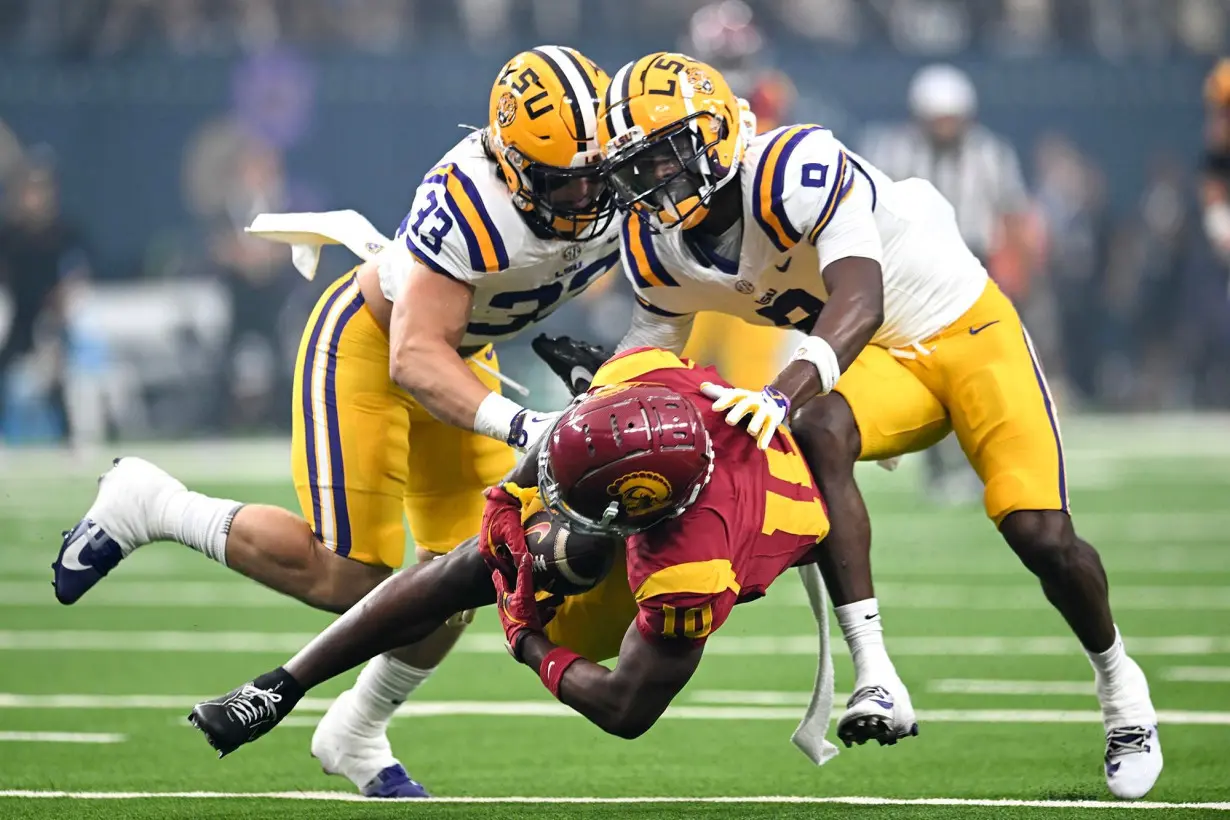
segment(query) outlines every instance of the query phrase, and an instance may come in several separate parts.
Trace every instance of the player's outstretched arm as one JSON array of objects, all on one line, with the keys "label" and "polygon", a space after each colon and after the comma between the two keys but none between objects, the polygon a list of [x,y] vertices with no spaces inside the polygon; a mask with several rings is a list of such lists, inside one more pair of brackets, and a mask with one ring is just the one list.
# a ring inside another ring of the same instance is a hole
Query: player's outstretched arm
[{"label": "player's outstretched arm", "polygon": [[454,614],[493,603],[494,591],[490,575],[472,540],[437,560],[419,564],[388,579],[327,628],[284,665],[262,675],[219,698],[196,705],[189,719],[204,733],[211,745],[223,755],[266,734],[288,714],[309,689],[386,651],[423,639]]},{"label": "player's outstretched arm", "polygon": [[614,671],[585,659],[570,649],[554,644],[542,631],[547,615],[535,596],[531,555],[519,558],[515,583],[497,569],[492,574],[498,610],[510,653],[515,659],[537,671],[543,683],[552,694],[607,732],[628,739],[640,736],[652,726],[694,673],[702,653],[702,642],[690,640],[649,639],[641,631],[641,613],[625,634]]},{"label": "player's outstretched arm", "polygon": [[588,661],[553,643],[541,634],[532,634],[522,640],[520,648],[523,663],[539,671],[540,677],[556,697],[606,732],[627,739],[638,737],[652,727],[695,672],[702,656],[703,646],[689,642],[646,639],[634,622],[629,628],[623,640],[614,671]]},{"label": "player's outstretched arm", "polygon": [[411,265],[401,294],[394,302],[390,323],[390,378],[411,393],[432,416],[453,426],[474,431],[523,448],[546,428],[535,420],[546,422],[554,416],[538,417],[515,402],[491,390],[481,382],[457,352],[465,334],[473,302],[473,286],[437,272],[416,261]]},{"label": "player's outstretched arm", "polygon": [[839,378],[872,339],[883,323],[883,248],[874,213],[874,194],[868,182],[849,164],[841,163],[846,170],[842,188],[833,193],[841,199],[814,226],[807,238],[816,246],[823,268],[821,272],[828,298],[808,338],[804,340],[774,384],[790,401],[794,409],[815,396],[831,391]]},{"label": "player's outstretched arm", "polygon": [[802,343],[794,358],[777,377],[772,386],[788,397],[791,407],[798,407],[815,396],[829,392],[835,385],[838,378],[870,341],[883,322],[883,281],[880,261],[871,258],[851,256],[834,261],[824,268],[823,276],[829,297],[809,338]]}]

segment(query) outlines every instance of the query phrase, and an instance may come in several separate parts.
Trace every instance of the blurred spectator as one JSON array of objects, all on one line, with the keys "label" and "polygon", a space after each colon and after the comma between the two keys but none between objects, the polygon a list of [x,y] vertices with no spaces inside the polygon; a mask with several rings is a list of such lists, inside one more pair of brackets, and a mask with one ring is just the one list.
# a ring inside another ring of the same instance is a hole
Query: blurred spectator
[{"label": "blurred spectator", "polygon": [[[914,121],[871,132],[863,152],[869,161],[895,180],[916,177],[930,181],[953,205],[961,232],[969,248],[989,267],[993,254],[1002,255],[999,280],[1006,293],[1019,303],[1027,293],[1028,274],[1033,264],[1029,248],[1026,215],[1029,203],[1018,156],[1011,144],[976,121],[977,94],[967,74],[950,65],[936,64],[922,68],[911,81],[907,97]],[[927,451],[928,483],[934,497],[955,502],[971,501],[981,497],[981,485],[952,436]]]},{"label": "blurred spectator", "polygon": [[34,151],[34,156],[16,172],[7,192],[3,218],[0,222],[0,283],[8,293],[13,308],[9,332],[0,349],[0,416],[9,431],[22,425],[15,422],[45,425],[48,410],[54,411],[62,433],[63,415],[63,300],[65,284],[91,275],[81,232],[61,215],[57,178],[49,154]]},{"label": "blurred spectator", "polygon": [[23,150],[20,142],[12,131],[0,119],[0,197],[2,197],[6,187],[11,181],[15,173],[19,168],[23,159]]},{"label": "blurred spectator", "polygon": [[892,44],[902,52],[935,56],[953,54],[965,48],[973,37],[970,4],[954,3],[943,0],[891,0],[888,6],[888,27]]},{"label": "blurred spectator", "polygon": [[1224,260],[1230,263],[1230,59],[1221,59],[1206,78],[1204,90],[1206,113],[1204,141],[1205,153],[1202,196],[1204,207],[1204,225],[1207,237],[1214,250]]},{"label": "blurred spectator", "polygon": [[1116,229],[1095,313],[1102,321],[1099,349],[1104,352],[1096,373],[1099,396],[1111,405],[1147,409],[1161,409],[1189,403],[1193,388],[1179,359],[1184,349],[1182,324],[1199,319],[1183,315],[1187,258],[1190,251],[1191,218],[1184,177],[1176,161],[1163,155],[1155,161],[1137,207]]},{"label": "blurred spectator", "polygon": [[[680,47],[723,72],[734,93],[748,101],[757,120],[758,132],[763,133],[789,123],[789,116],[796,94],[793,84],[784,74],[765,65],[765,40],[753,17],[752,9],[743,0],[724,0],[703,6],[692,15],[687,36]],[[754,326],[728,315],[703,311],[698,314],[684,355],[694,360],[715,365],[727,380],[742,387],[758,387],[772,381],[785,354],[788,331],[774,327]]]},{"label": "blurred spectator", "polygon": [[1038,143],[1035,154],[1037,174],[1036,200],[1046,239],[1042,264],[1057,318],[1058,332],[1040,348],[1052,380],[1060,380],[1086,398],[1093,398],[1095,391],[1095,373],[1098,362],[1098,342],[1090,307],[1097,302],[1097,289],[1105,266],[1106,220],[1103,179],[1100,172],[1072,142],[1060,134],[1045,135]]}]

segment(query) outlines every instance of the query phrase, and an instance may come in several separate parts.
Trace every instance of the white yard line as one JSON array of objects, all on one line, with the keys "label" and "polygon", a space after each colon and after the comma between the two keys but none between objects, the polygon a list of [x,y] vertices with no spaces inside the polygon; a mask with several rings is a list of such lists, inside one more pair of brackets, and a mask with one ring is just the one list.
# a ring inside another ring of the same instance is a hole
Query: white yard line
[{"label": "white yard line", "polygon": [[1215,666],[1211,667],[1175,667],[1164,669],[1161,674],[1162,679],[1175,682],[1224,683],[1230,683],[1230,667],[1222,666]]},{"label": "white yard line", "polygon": [[983,679],[940,679],[927,682],[927,691],[934,693],[951,694],[996,695],[1091,695],[1095,695],[1095,687],[1093,681],[1038,681]]},{"label": "white yard line", "polygon": [[[124,581],[100,585],[91,591],[86,603],[91,607],[124,608],[177,608],[225,606],[229,608],[270,608],[305,607],[302,603],[290,597],[281,595],[255,583],[236,581],[207,582],[189,581],[155,581],[147,579],[139,581]],[[62,606],[55,598],[48,582],[50,571],[37,582],[0,582],[0,607],[20,607],[43,606],[57,608]]]},{"label": "white yard line", "polygon": [[261,799],[338,802],[377,803],[409,802],[425,806],[433,804],[528,804],[600,804],[621,805],[644,804],[765,804],[769,805],[822,804],[877,806],[1062,808],[1087,809],[1096,808],[1146,810],[1191,809],[1230,811],[1230,802],[1179,803],[1171,802],[1142,802],[937,798],[894,798],[867,796],[802,796],[590,797],[452,797],[383,799],[367,798],[352,792],[253,792],[247,793],[209,792],[87,792],[12,790],[0,790],[0,798],[113,800],[168,799],[198,800],[203,799],[240,800]]},{"label": "white yard line", "polygon": [[[183,652],[260,653],[295,653],[316,635],[309,633],[68,630],[0,630],[0,651],[87,651],[176,653]],[[1075,656],[1080,650],[1075,638],[1066,636],[1039,637],[889,637],[889,648],[894,656]],[[788,636],[716,636],[706,646],[706,655],[765,656],[799,655],[815,656],[817,645],[815,634]],[[1130,644],[1133,656],[1196,656],[1230,653],[1230,637],[1199,636],[1133,637]],[[506,654],[502,633],[467,633],[454,651],[476,654]],[[834,652],[841,653],[848,651],[838,635],[834,642]]]},{"label": "white yard line", "polygon": [[[253,583],[241,581],[196,581],[174,580],[154,581],[146,579],[105,583],[92,590],[86,602],[89,607],[126,608],[182,608],[224,606],[231,608],[282,608],[303,607],[302,603]],[[989,611],[1049,611],[1052,607],[1024,569],[1020,572],[1020,585],[944,584],[893,581],[877,583],[880,600],[893,609]],[[1230,586],[1115,586],[1116,608],[1122,611],[1230,611]],[[0,581],[0,607],[60,607],[44,577],[36,581]],[[759,606],[792,608],[808,606],[805,594],[798,583],[789,578],[779,582]]]},{"label": "white yard line", "polygon": [[[979,611],[1050,611],[1052,607],[1027,572],[1023,570],[1019,573],[1022,585],[1006,585],[939,584],[910,582],[876,582],[878,598],[886,608],[901,609]],[[1131,586],[1115,584],[1115,609],[1121,611],[1230,611],[1230,586]],[[774,607],[809,607],[804,590],[797,584],[783,585],[779,582],[764,599],[764,605]]]},{"label": "white yard line", "polygon": [[0,742],[68,743],[79,744],[112,744],[124,742],[126,738],[124,734],[104,733],[35,732],[23,731],[0,731]]},{"label": "white yard line", "polygon": [[[25,695],[0,693],[0,708],[57,709],[118,709],[186,712],[204,697],[184,695]],[[577,713],[563,704],[549,700],[513,701],[481,701],[469,700],[435,701],[418,700],[403,704],[396,714],[405,717],[478,716],[507,717],[580,717]],[[917,712],[920,721],[956,723],[1080,723],[1101,724],[1101,713],[1096,710],[1052,710],[1030,709],[990,710],[924,710]],[[741,705],[719,706],[680,705],[669,708],[664,715],[666,719],[763,721],[770,720],[799,720],[799,706],[807,701],[806,693],[777,693],[779,704],[788,699],[791,705]],[[1230,726],[1230,712],[1163,710],[1158,712],[1159,722],[1170,725],[1205,725]],[[321,713],[332,703],[328,698],[307,698],[297,706],[302,713]],[[750,692],[752,704],[759,704],[769,700],[760,693]],[[284,725],[310,725],[315,721],[297,721]]]}]

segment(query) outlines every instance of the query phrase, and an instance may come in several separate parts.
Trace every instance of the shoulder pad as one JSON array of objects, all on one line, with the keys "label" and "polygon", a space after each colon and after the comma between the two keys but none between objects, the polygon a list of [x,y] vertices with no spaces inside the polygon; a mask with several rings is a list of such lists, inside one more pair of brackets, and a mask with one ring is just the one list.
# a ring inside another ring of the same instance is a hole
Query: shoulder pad
[{"label": "shoulder pad", "polygon": [[416,192],[414,203],[398,231],[415,257],[433,269],[465,281],[474,281],[487,274],[503,271],[509,267],[509,251],[505,235],[510,224],[504,219],[505,232],[499,229],[499,208],[511,205],[492,196],[503,192],[480,191],[480,185],[454,161],[436,167],[426,176]]},{"label": "shoulder pad", "polygon": [[850,188],[853,178],[849,157],[841,144],[825,129],[811,124],[780,128],[769,136],[756,163],[751,194],[752,218],[779,251],[785,252],[805,238],[813,244]]}]

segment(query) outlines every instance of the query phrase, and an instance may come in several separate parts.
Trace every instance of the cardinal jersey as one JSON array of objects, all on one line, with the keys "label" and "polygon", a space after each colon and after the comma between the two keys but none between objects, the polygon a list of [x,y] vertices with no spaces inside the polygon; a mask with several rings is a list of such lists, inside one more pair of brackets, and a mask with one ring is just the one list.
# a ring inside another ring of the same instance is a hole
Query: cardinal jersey
[{"label": "cardinal jersey", "polygon": [[829,529],[827,514],[811,475],[793,440],[782,427],[766,452],[758,450],[754,439],[742,429],[729,426],[700,390],[704,382],[725,384],[712,368],[697,368],[663,349],[633,349],[607,362],[595,375],[594,387],[624,382],[652,383],[669,387],[695,403],[710,435],[714,452],[714,470],[710,481],[693,506],[680,515],[627,539],[627,577],[637,605],[636,625],[646,638],[702,641],[722,624],[735,604],[759,598],[780,574],[808,558]]},{"label": "cardinal jersey", "polygon": [[952,207],[930,183],[916,179],[895,182],[848,149],[827,130],[816,126],[781,127],[751,139],[739,175],[744,204],[739,259],[723,259],[678,229],[654,234],[637,217],[626,219],[621,229],[624,265],[642,307],[657,315],[678,316],[705,310],[727,313],[753,324],[795,328],[810,334],[828,296],[820,271],[835,260],[855,255],[881,261],[884,280],[884,322],[871,343],[888,348],[905,347],[928,338],[953,323],[973,305],[988,283],[986,271],[962,242]]},{"label": "cardinal jersey", "polygon": [[542,320],[618,263],[618,224],[612,222],[605,234],[585,242],[572,242],[538,236],[528,227],[476,131],[448,152],[419,185],[412,207],[399,227],[393,246],[381,256],[380,277],[382,293],[392,302],[401,292],[411,264],[416,260],[438,272],[475,287],[473,307],[462,347],[469,350],[510,338]]}]

